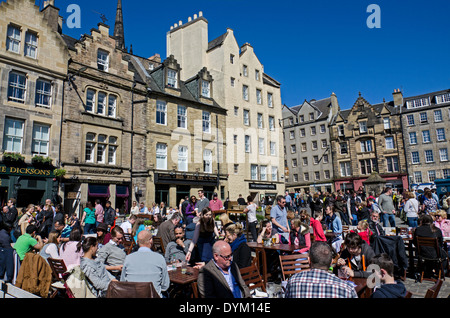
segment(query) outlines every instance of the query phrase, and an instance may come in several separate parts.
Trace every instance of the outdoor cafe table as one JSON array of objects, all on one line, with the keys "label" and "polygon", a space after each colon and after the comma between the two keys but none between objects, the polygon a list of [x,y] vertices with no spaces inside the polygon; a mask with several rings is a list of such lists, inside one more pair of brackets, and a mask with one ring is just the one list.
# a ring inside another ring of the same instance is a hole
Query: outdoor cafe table
[{"label": "outdoor cafe table", "polygon": [[170,282],[174,284],[173,289],[169,293],[170,296],[172,296],[179,292],[183,290],[190,285],[192,288],[192,283],[196,282],[198,278],[199,273],[199,269],[189,266],[186,267],[186,272],[191,274],[182,274],[181,269],[181,265],[175,269],[168,271],[169,275]]},{"label": "outdoor cafe table", "polygon": [[350,278],[349,280],[353,281],[356,284],[355,289],[356,293],[357,293],[359,298],[370,298],[372,291],[367,285],[367,282],[368,278]]},{"label": "outdoor cafe table", "polygon": [[267,283],[268,274],[267,271],[267,267],[266,250],[276,250],[291,253],[295,250],[300,249],[307,246],[302,246],[286,244],[274,244],[267,246],[261,243],[253,242],[247,242],[247,245],[251,248],[255,249],[256,251],[259,268],[262,264],[263,272],[262,274],[264,283]]}]

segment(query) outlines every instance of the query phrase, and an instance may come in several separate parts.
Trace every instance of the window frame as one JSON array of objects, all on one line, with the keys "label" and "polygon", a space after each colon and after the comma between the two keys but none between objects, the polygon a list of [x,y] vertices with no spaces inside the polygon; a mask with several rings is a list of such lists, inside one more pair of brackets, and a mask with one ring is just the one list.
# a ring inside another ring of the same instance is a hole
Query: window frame
[{"label": "window frame", "polygon": [[[31,152],[33,156],[34,155],[45,156],[45,157],[49,156],[50,146],[50,132],[51,126],[49,125],[36,122],[33,123],[32,140]],[[42,137],[43,131],[42,133],[42,128],[46,128],[47,130],[47,139],[39,138],[37,138],[35,134],[38,127],[41,128],[39,132]],[[46,153],[41,152],[41,148],[43,143],[47,144],[45,146],[47,149]],[[36,146],[40,147],[38,152],[34,151]]]}]

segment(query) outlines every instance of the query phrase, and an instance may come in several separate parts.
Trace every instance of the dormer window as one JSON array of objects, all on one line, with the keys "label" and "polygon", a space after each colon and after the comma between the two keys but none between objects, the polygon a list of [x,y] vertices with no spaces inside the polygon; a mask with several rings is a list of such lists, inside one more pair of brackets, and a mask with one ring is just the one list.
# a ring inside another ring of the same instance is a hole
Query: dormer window
[{"label": "dormer window", "polygon": [[201,90],[201,94],[203,97],[210,98],[211,96],[211,83],[208,81],[204,81],[203,79],[202,84]]},{"label": "dormer window", "polygon": [[19,27],[11,25],[8,26],[7,35],[7,50],[11,52],[18,53],[19,53],[20,49],[21,33],[21,31]]},{"label": "dormer window", "polygon": [[422,107],[428,106],[430,105],[429,98],[427,97],[425,98],[421,98],[407,101],[407,107],[408,109]]},{"label": "dormer window", "polygon": [[436,96],[436,103],[438,104],[450,102],[450,93],[446,93],[448,94],[444,94]]},{"label": "dormer window", "polygon": [[37,46],[38,38],[36,33],[31,32],[27,31],[25,37],[25,47],[24,52],[25,56],[35,59],[37,58]]},{"label": "dormer window", "polygon": [[109,68],[109,53],[105,51],[99,49],[98,51],[97,58],[97,67],[99,70],[107,72]]},{"label": "dormer window", "polygon": [[360,133],[367,133],[367,121],[362,121],[364,122],[359,122],[359,127]]},{"label": "dormer window", "polygon": [[171,87],[172,88],[177,88],[177,72],[175,70],[169,69],[168,68],[167,75],[167,86]]}]

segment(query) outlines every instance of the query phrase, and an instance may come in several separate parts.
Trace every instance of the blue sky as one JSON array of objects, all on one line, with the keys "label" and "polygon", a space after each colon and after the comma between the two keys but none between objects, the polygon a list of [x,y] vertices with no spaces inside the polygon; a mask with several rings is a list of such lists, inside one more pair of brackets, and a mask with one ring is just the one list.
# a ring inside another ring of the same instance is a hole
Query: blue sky
[{"label": "blue sky", "polygon": [[[229,0],[149,1],[123,0],[126,46],[133,45],[134,54],[149,57],[158,52],[164,60],[166,56],[166,33],[172,25],[180,20],[186,23],[188,17],[201,11],[209,23],[209,41],[226,32],[227,26],[233,29],[239,45],[249,42],[265,68],[265,72],[282,83],[282,102],[289,106],[298,105],[305,100],[325,98],[335,91],[342,109],[350,108],[360,93],[371,103],[378,103],[384,99],[391,100],[393,89],[401,88],[405,97],[450,88],[450,0],[323,0],[307,1]],[[104,14],[113,31],[117,0],[76,1],[56,0],[56,6],[61,9],[60,14],[67,18],[66,8],[70,3],[77,3],[81,8],[81,29],[70,29],[64,27],[63,32],[76,38],[96,27],[101,20],[99,13]],[[373,3],[379,5],[381,12],[381,29],[371,29],[367,27],[366,21],[370,14],[366,12],[368,6]]]}]

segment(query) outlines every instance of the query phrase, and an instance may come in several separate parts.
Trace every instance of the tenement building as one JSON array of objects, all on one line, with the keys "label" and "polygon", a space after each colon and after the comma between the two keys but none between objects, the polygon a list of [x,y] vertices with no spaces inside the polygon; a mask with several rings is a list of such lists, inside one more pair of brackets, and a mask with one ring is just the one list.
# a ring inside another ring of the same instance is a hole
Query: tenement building
[{"label": "tenement building", "polygon": [[331,130],[331,140],[334,171],[334,184],[336,190],[359,190],[367,179],[372,173],[376,172],[386,180],[386,184],[401,191],[408,188],[408,183],[403,138],[399,115],[400,107],[384,102],[380,104],[372,105],[360,95],[351,109],[340,111]]},{"label": "tenement building", "polygon": [[129,55],[128,59],[136,71],[136,75],[142,79],[148,89],[148,100],[146,107],[145,120],[147,124],[145,131],[146,136],[145,149],[146,182],[139,187],[144,190],[145,198],[139,198],[149,206],[154,202],[158,203],[163,202],[173,207],[177,206],[183,197],[193,195],[197,196],[198,190],[202,189],[209,199],[216,192],[223,198],[228,189],[227,176],[227,169],[223,159],[226,155],[226,148],[224,144],[226,137],[225,121],[226,111],[215,101],[216,89],[216,82],[206,67],[199,68],[195,75],[185,80],[181,80],[182,67],[172,54],[160,63],[155,63],[155,58],[144,58],[134,55]]},{"label": "tenement building", "polygon": [[3,206],[8,198],[17,198],[17,206],[23,207],[30,203],[38,204],[57,197],[58,185],[54,178],[53,170],[60,164],[60,141],[64,83],[67,72],[68,51],[60,34],[62,20],[59,17],[58,10],[51,1],[45,2],[45,6],[41,11],[34,0],[9,0],[0,4],[0,138],[1,142],[0,183],[0,201]]},{"label": "tenement building", "polygon": [[450,90],[438,91],[410,97],[404,97],[400,89],[393,92],[395,105],[401,106],[401,121],[403,129],[403,134],[405,142],[405,151],[409,180],[411,185],[425,183],[433,183],[435,179],[446,178],[450,177],[449,147],[450,107]]},{"label": "tenement building", "polygon": [[336,95],[333,93],[330,97],[319,100],[304,101],[301,105],[291,107],[283,106],[283,126],[285,161],[285,177],[286,187],[290,192],[301,191],[306,191],[315,192],[319,190],[323,192],[332,192],[334,188],[333,177],[334,177],[330,143],[330,123],[332,123],[340,110]]},{"label": "tenement building", "polygon": [[[233,201],[241,194],[245,197],[250,194],[259,202],[264,199],[284,192],[283,156],[283,147],[282,130],[280,123],[282,116],[282,107],[279,82],[267,75],[252,46],[248,43],[239,46],[234,35],[234,31],[228,28],[226,32],[213,40],[209,41],[208,36],[208,22],[201,13],[196,14],[185,23],[181,21],[171,27],[167,34],[167,57],[172,55],[181,66],[180,79],[186,81],[197,75],[199,71],[205,67],[213,79],[214,100],[227,111],[225,123],[226,131],[224,143],[227,149],[226,156],[221,164],[226,166],[228,173],[228,190],[223,195]],[[202,90],[207,88],[208,82],[203,82]]]},{"label": "tenement building", "polygon": [[78,40],[64,36],[69,49],[68,80],[64,93],[64,107],[62,137],[61,166],[67,171],[64,184],[64,206],[71,211],[79,211],[79,204],[83,205],[88,201],[93,202],[98,199],[104,204],[106,200],[111,201],[112,206],[126,212],[135,196],[135,183],[146,181],[141,179],[133,180],[134,173],[138,174],[146,171],[146,117],[147,111],[146,104],[147,88],[144,82],[136,77],[132,65],[126,58],[128,54],[123,47],[123,36],[111,36],[109,26],[99,22],[98,28],[92,28],[90,34],[85,34]]}]

